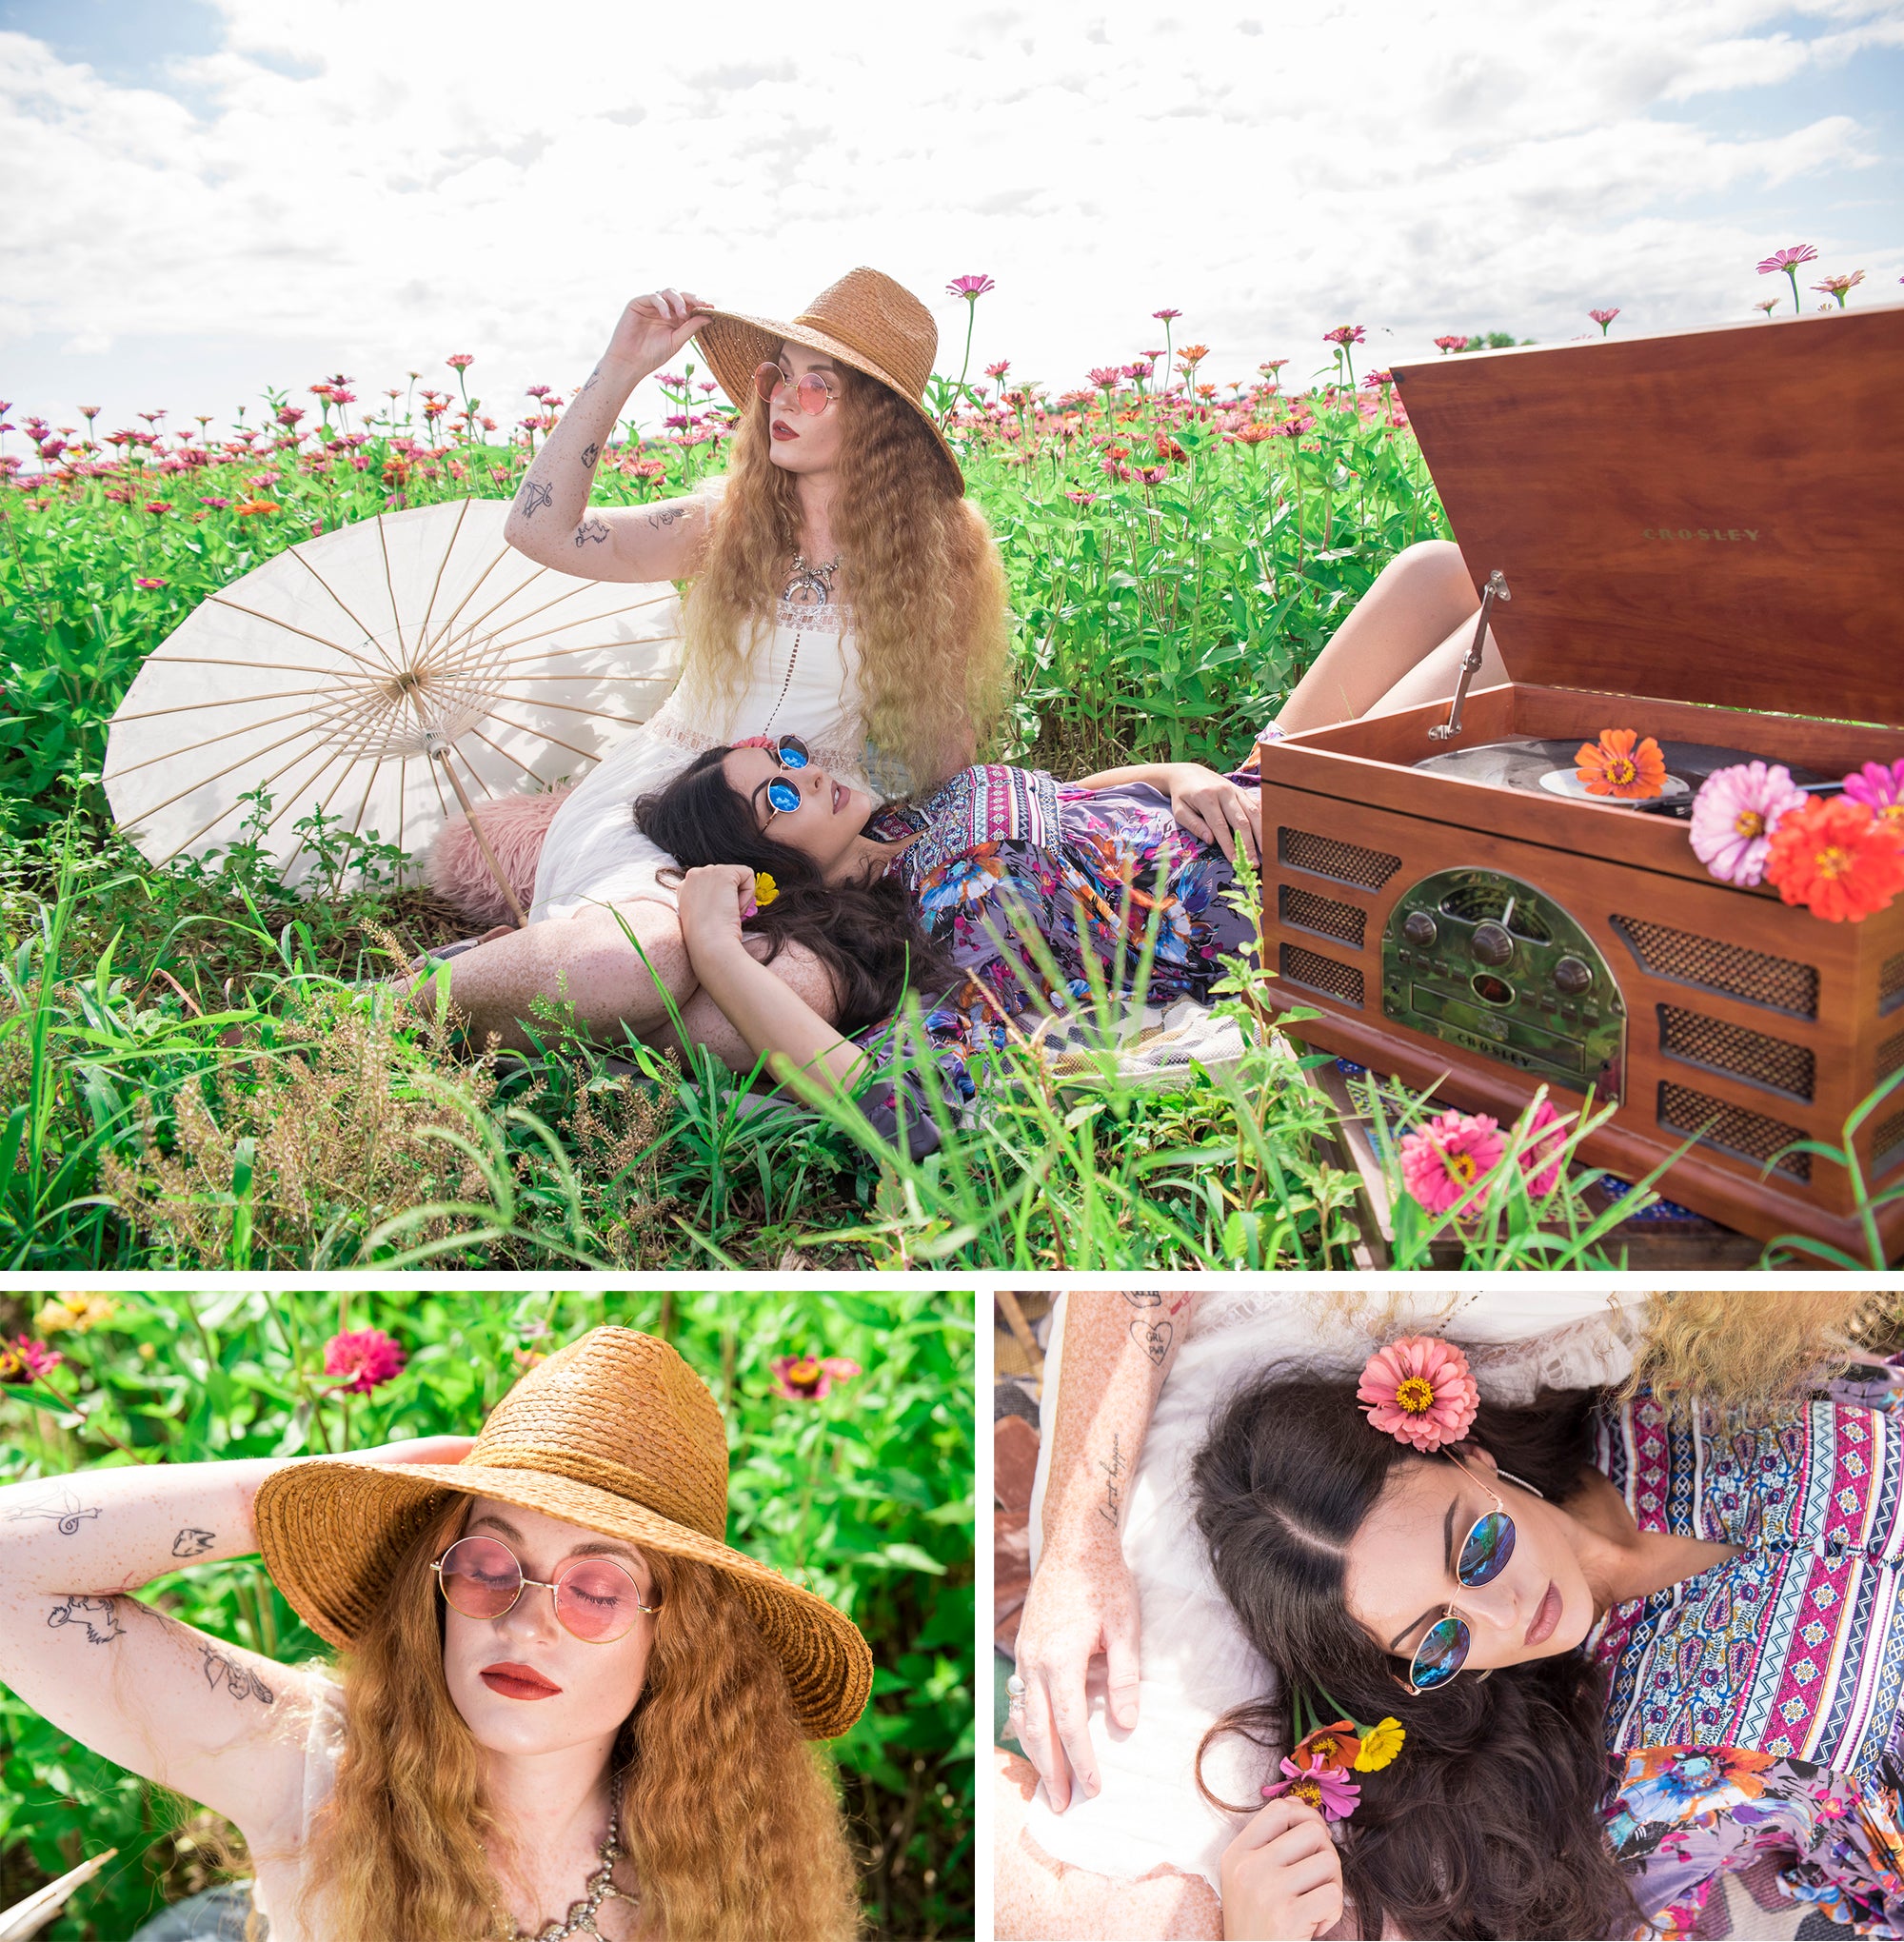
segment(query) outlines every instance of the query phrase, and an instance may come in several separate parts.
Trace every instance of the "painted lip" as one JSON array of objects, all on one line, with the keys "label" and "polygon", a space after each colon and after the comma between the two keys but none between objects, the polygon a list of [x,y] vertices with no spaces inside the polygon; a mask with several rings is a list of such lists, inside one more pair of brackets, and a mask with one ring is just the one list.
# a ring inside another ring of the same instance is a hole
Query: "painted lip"
[{"label": "painted lip", "polygon": [[831,784],[832,795],[831,800],[831,812],[836,816],[840,813],[847,798],[847,790],[835,780]]},{"label": "painted lip", "polygon": [[1556,1584],[1551,1581],[1524,1636],[1524,1642],[1530,1646],[1538,1645],[1551,1636],[1557,1628],[1562,1612],[1563,1601]]},{"label": "painted lip", "polygon": [[559,1694],[563,1689],[528,1666],[515,1662],[500,1662],[482,1669],[479,1676],[488,1688],[504,1696],[524,1700],[542,1699]]},{"label": "painted lip", "polygon": [[770,429],[772,437],[778,441],[796,439],[799,435],[797,431],[783,420],[777,418],[772,420]]}]

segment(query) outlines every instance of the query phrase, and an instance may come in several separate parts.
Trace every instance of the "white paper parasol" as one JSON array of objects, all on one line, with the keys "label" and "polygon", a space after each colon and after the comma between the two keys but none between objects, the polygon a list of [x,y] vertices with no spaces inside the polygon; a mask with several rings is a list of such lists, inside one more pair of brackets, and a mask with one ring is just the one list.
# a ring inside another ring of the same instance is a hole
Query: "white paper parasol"
[{"label": "white paper parasol", "polygon": [[575,779],[659,705],[680,666],[680,606],[672,585],[585,580],[536,565],[503,542],[506,502],[468,499],[372,517],[296,545],[204,601],[143,665],[111,722],[103,780],[115,819],[148,858],[160,862],[233,842],[253,808],[241,798],[264,786],[272,798],[266,847],[288,884],[307,877],[313,860],[294,825],[317,805],[352,834],[376,835],[416,857],[459,805]]}]

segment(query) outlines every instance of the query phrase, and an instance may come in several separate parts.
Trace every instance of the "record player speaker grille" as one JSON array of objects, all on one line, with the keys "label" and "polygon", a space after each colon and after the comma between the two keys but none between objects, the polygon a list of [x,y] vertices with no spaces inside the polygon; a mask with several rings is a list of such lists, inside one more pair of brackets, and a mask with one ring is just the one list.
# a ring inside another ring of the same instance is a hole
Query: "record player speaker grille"
[{"label": "record player speaker grille", "polygon": [[1872,1169],[1873,1178],[1880,1178],[1904,1160],[1904,1110],[1900,1110],[1877,1124],[1874,1130],[1872,1144],[1873,1157]]},{"label": "record player speaker grille", "polygon": [[1803,1101],[1813,1100],[1815,1091],[1815,1058],[1812,1049],[1683,1007],[1662,1004],[1658,1008],[1661,1052],[1694,1064],[1737,1076]]},{"label": "record player speaker grille", "polygon": [[1289,885],[1279,885],[1278,915],[1284,925],[1315,932],[1359,950],[1364,943],[1366,913],[1359,907]]},{"label": "record player speaker grille", "polygon": [[1879,1000],[1879,1015],[1887,1015],[1904,1002],[1904,954],[1897,954],[1886,961],[1880,968]]},{"label": "record player speaker grille", "polygon": [[1815,967],[1642,920],[1615,915],[1609,921],[1648,974],[1710,989],[1799,1017],[1811,1019],[1817,1017],[1818,973]]},{"label": "record player speaker grille", "polygon": [[1279,974],[1284,981],[1318,990],[1359,1008],[1365,1004],[1365,982],[1362,971],[1303,947],[1284,942],[1279,947]]},{"label": "record player speaker grille", "polygon": [[1874,1079],[1881,1081],[1904,1066],[1904,1032],[1898,1032],[1879,1044],[1876,1054]]},{"label": "record player speaker grille", "polygon": [[1775,1170],[1806,1182],[1811,1179],[1812,1157],[1809,1153],[1781,1151],[1806,1137],[1802,1129],[1730,1104],[1715,1097],[1671,1081],[1661,1081],[1658,1094],[1658,1118],[1661,1127],[1758,1163],[1774,1162]]},{"label": "record player speaker grille", "polygon": [[1278,830],[1278,860],[1284,865],[1371,890],[1382,887],[1401,865],[1398,856],[1284,826]]}]

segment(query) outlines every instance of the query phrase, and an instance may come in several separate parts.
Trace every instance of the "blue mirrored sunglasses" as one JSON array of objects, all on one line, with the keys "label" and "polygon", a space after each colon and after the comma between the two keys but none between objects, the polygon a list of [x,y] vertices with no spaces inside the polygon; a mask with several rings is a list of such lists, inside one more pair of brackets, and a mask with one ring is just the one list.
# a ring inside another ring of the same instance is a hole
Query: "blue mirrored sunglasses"
[{"label": "blue mirrored sunglasses", "polygon": [[[1483,1586],[1499,1576],[1513,1557],[1517,1529],[1501,1499],[1490,1490],[1496,1508],[1472,1524],[1459,1551],[1457,1565],[1458,1582],[1469,1588]],[[1409,1668],[1410,1690],[1418,1694],[1433,1690],[1449,1682],[1464,1666],[1472,1646],[1471,1630],[1450,1606],[1445,1616],[1429,1629],[1417,1648]],[[1464,1474],[1473,1475],[1450,1456]]]},{"label": "blue mirrored sunglasses", "polygon": [[[805,745],[798,737],[787,734],[766,751],[781,768],[796,771],[809,766],[810,755]],[[776,777],[767,785],[765,793],[768,808],[767,822],[775,813],[788,813],[801,807],[802,796],[796,784]]]}]

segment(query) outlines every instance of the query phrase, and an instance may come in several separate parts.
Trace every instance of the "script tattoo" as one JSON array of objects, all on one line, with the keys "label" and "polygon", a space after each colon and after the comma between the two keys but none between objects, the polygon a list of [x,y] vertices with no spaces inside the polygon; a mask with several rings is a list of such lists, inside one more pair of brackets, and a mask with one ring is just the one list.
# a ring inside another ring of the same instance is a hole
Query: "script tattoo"
[{"label": "script tattoo", "polygon": [[647,516],[647,522],[651,527],[659,529],[667,527],[684,517],[684,513],[680,507],[668,506],[650,511]]},{"label": "script tattoo", "polygon": [[542,482],[531,479],[526,481],[517,496],[525,518],[532,518],[536,512],[547,506],[552,501],[552,489]]},{"label": "script tattoo", "polygon": [[584,450],[581,455],[581,460],[585,466],[593,467],[597,461],[600,451],[600,446],[596,443],[590,443]]},{"label": "script tattoo", "polygon": [[1124,1476],[1127,1467],[1121,1456],[1120,1439],[1114,1432],[1112,1450],[1108,1458],[1098,1465],[1106,1474],[1105,1500],[1098,1506],[1098,1515],[1114,1528],[1118,1525],[1122,1495],[1120,1479]]},{"label": "script tattoo", "polygon": [[1160,1293],[1122,1293],[1122,1298],[1128,1303],[1137,1308],[1155,1308],[1161,1304],[1163,1298]]},{"label": "script tattoo", "polygon": [[248,1669],[208,1644],[201,1648],[208,1685],[215,1692],[222,1678],[232,1697],[239,1700],[257,1698],[267,1707],[274,1703],[274,1694],[271,1689]]},{"label": "script tattoo", "polygon": [[1129,1331],[1131,1338],[1155,1364],[1160,1367],[1166,1357],[1174,1333],[1174,1325],[1171,1321],[1147,1322],[1140,1316],[1130,1323]]},{"label": "script tattoo", "polygon": [[204,1556],[212,1547],[216,1534],[210,1531],[188,1526],[177,1533],[172,1544],[171,1555],[178,1558],[190,1558]]},{"label": "script tattoo", "polygon": [[574,535],[574,545],[579,548],[588,542],[600,543],[609,539],[610,530],[605,522],[597,516],[591,514],[582,521]]},{"label": "script tattoo", "polygon": [[75,1536],[82,1520],[97,1517],[102,1514],[98,1506],[84,1506],[69,1491],[63,1488],[53,1501],[21,1507],[8,1512],[7,1521],[16,1523],[43,1517],[55,1522],[61,1535]]},{"label": "script tattoo", "polygon": [[88,1641],[94,1645],[104,1645],[122,1635],[124,1629],[120,1622],[115,1598],[71,1595],[56,1603],[50,1614],[48,1625],[54,1630],[72,1623],[83,1626]]}]

